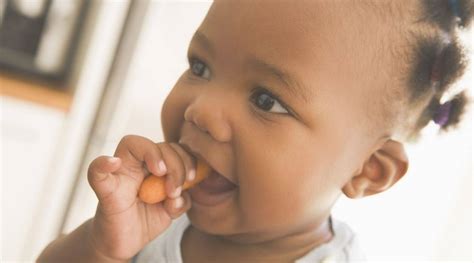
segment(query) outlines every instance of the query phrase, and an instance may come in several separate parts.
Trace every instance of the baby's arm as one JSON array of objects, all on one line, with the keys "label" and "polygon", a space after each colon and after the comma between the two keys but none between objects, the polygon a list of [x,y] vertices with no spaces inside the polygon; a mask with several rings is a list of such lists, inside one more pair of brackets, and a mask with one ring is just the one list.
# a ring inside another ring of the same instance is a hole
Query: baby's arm
[{"label": "baby's arm", "polygon": [[91,224],[93,219],[89,219],[68,235],[62,235],[47,246],[38,258],[37,262],[99,262],[108,263],[128,262],[128,260],[120,260],[109,258],[96,250],[90,238]]},{"label": "baby's arm", "polygon": [[[194,158],[185,151],[180,145],[173,143],[155,143],[143,137],[137,136],[126,136],[120,142],[115,153],[116,158],[102,156],[95,159],[89,166],[88,177],[89,182],[99,201],[94,218],[87,221],[71,233],[52,242],[42,253],[38,259],[39,262],[127,262],[147,244],[168,228],[172,220],[180,216],[192,206],[189,194],[181,191],[187,175],[196,170]],[[148,204],[141,201],[137,198],[138,191],[143,180],[150,172],[154,176],[165,176],[165,182],[167,197],[164,201],[156,204]]]}]

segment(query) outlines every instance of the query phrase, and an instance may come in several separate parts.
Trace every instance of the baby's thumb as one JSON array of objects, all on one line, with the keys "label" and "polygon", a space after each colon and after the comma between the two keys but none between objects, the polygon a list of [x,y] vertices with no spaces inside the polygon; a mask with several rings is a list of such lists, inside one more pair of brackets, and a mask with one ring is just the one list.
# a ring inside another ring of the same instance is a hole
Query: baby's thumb
[{"label": "baby's thumb", "polygon": [[121,164],[121,159],[117,157],[101,156],[92,161],[89,166],[88,173],[88,179],[89,183],[96,194],[100,202],[106,197],[115,191],[117,185],[115,181],[116,179],[112,174],[112,172],[116,171],[120,168]]}]

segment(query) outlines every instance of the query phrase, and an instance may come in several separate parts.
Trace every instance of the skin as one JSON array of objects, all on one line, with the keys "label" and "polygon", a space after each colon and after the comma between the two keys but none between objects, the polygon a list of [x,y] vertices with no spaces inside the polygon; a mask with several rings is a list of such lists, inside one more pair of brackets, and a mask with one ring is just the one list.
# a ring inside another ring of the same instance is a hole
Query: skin
[{"label": "skin", "polygon": [[[399,127],[389,125],[402,107],[387,107],[387,94],[397,94],[402,98],[400,73],[406,69],[399,58],[408,31],[416,30],[416,1],[291,1],[267,1],[215,1],[189,47],[191,69],[183,73],[163,105],[162,120],[165,142],[156,143],[146,138],[134,135],[125,136],[118,145],[113,158],[101,156],[90,162],[88,180],[98,199],[96,215],[72,232],[51,242],[38,257],[38,262],[126,262],[169,227],[172,221],[187,212],[191,222],[181,241],[184,262],[291,262],[332,239],[334,234],[328,224],[331,208],[341,194],[354,199],[389,190],[408,170],[408,160],[402,143],[396,139]],[[182,191],[181,186],[195,174],[195,157],[203,158],[217,171],[238,185],[233,195],[223,202],[213,206],[202,206],[192,200],[193,190]],[[145,204],[136,197],[144,176],[166,176],[166,200],[156,204]],[[292,78],[284,80],[267,66],[271,65]],[[265,62],[255,64],[255,58]]]},{"label": "skin", "polygon": [[[368,15],[363,20],[361,6],[348,1],[295,1],[290,4],[284,1],[215,1],[189,46],[190,68],[180,78],[166,100],[162,112],[162,123],[166,141],[180,143],[206,157],[214,167],[240,185],[235,194],[229,201],[210,207],[193,204],[187,213],[192,224],[186,231],[182,241],[183,257],[186,262],[211,262],[253,260],[289,262],[302,256],[312,249],[330,240],[333,235],[327,221],[332,206],[342,193],[355,198],[385,191],[406,173],[408,162],[401,143],[391,139],[394,129],[380,129],[368,131],[368,110],[384,110],[378,102],[385,89],[398,85],[390,73],[402,70],[390,56],[376,56],[379,46],[371,43],[401,45],[399,36],[380,38],[380,34],[388,25],[380,22],[380,17]],[[287,85],[270,72],[249,63],[252,58],[257,58],[285,72],[298,82],[303,90],[292,93]],[[255,87],[264,87],[281,98],[270,109],[261,109],[252,99]]]}]

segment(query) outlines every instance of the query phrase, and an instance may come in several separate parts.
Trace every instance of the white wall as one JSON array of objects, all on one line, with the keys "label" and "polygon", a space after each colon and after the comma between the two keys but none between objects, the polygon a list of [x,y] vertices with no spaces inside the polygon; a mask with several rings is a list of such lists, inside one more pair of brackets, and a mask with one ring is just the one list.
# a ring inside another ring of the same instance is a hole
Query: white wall
[{"label": "white wall", "polygon": [[[334,216],[349,223],[360,236],[362,244],[370,259],[379,260],[435,260],[454,259],[467,260],[471,259],[472,201],[472,112],[460,129],[446,136],[436,138],[429,134],[419,145],[407,147],[411,163],[409,173],[394,187],[387,192],[380,195],[359,200],[341,199],[334,209]],[[190,38],[206,13],[209,3],[197,1],[153,1],[145,18],[145,24],[124,83],[123,92],[119,98],[118,106],[108,128],[98,130],[93,134],[92,143],[81,171],[82,176],[64,231],[68,232],[95,213],[96,199],[86,180],[86,170],[89,162],[97,156],[103,154],[112,155],[117,144],[122,136],[130,133],[145,136],[157,141],[163,140],[160,124],[160,110],[164,99],[177,79],[187,66],[186,51]],[[465,82],[474,83],[472,77]]]},{"label": "white wall", "polygon": [[96,113],[104,85],[107,79],[123,24],[128,10],[129,0],[98,0],[91,2],[91,7],[80,43],[75,77],[71,84],[74,91],[73,102],[68,112],[8,97],[0,97],[1,119],[2,226],[2,262],[24,262],[33,261],[42,249],[59,234],[71,193],[75,183],[76,175]]},{"label": "white wall", "polygon": [[65,113],[55,109],[8,97],[0,97],[0,106],[2,110],[0,118],[1,134],[1,147],[2,203],[2,253],[4,259],[21,259],[24,254],[24,248],[27,242],[27,238],[30,234],[30,227],[35,223],[36,219],[34,215],[35,209],[40,204],[38,199],[43,193],[43,188],[48,176],[48,169],[54,162],[53,158],[56,148],[56,140],[60,135],[66,119]]}]

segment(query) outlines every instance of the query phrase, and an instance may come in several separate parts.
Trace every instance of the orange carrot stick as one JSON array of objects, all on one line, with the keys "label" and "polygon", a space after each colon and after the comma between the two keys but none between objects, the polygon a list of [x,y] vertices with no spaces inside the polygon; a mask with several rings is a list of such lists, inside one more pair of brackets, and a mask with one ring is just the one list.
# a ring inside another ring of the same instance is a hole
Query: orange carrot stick
[{"label": "orange carrot stick", "polygon": [[[165,177],[159,177],[154,175],[150,175],[145,178],[140,187],[138,195],[141,200],[146,203],[150,204],[157,203],[162,201],[166,198],[165,181]],[[202,161],[198,159],[196,167],[197,165],[196,177],[191,181],[186,181],[183,185],[183,190],[187,189],[199,183],[210,174],[211,168],[207,164]]]}]

